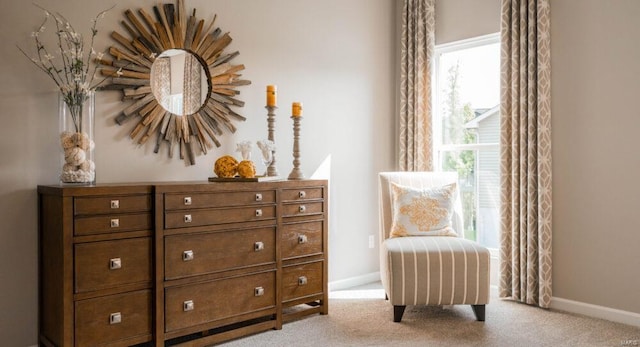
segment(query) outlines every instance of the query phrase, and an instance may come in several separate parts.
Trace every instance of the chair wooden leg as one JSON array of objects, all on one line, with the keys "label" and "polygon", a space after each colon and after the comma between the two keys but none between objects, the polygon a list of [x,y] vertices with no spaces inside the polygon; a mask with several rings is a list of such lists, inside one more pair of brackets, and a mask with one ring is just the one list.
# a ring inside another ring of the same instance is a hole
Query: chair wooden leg
[{"label": "chair wooden leg", "polygon": [[485,321],[485,305],[471,305],[474,313],[476,317],[477,321]]},{"label": "chair wooden leg", "polygon": [[402,317],[405,310],[406,306],[402,305],[394,305],[394,322],[401,322]]}]

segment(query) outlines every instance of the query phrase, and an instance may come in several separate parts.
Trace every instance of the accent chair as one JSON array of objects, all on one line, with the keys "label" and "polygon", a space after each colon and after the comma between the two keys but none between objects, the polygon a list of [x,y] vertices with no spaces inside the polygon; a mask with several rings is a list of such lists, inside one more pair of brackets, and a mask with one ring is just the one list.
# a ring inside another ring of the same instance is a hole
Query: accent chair
[{"label": "accent chair", "polygon": [[400,322],[407,305],[471,305],[477,321],[485,321],[485,306],[489,301],[490,279],[490,255],[489,250],[476,242],[462,238],[464,232],[459,189],[455,189],[452,200],[451,229],[459,236],[414,236],[390,237],[391,231],[394,221],[395,205],[393,189],[398,185],[424,191],[456,183],[457,188],[458,177],[456,172],[384,172],[379,174],[380,242],[380,272],[382,282],[387,298],[394,307],[394,322]]}]

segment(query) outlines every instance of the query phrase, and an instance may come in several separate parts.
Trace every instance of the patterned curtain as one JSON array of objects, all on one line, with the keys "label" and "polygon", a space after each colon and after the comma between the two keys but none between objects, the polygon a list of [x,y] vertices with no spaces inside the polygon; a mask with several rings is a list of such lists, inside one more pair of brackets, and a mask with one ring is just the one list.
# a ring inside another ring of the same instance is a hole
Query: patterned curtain
[{"label": "patterned curtain", "polygon": [[403,171],[423,171],[432,170],[433,164],[432,152],[431,111],[431,66],[434,44],[434,15],[435,9],[433,0],[404,0],[402,16],[401,57],[401,89],[399,129],[399,168]]},{"label": "patterned curtain", "polygon": [[501,20],[501,197],[501,266],[500,297],[510,297],[518,301],[547,308],[551,302],[552,288],[551,230],[552,200],[550,82],[550,15],[549,0],[503,0]]},{"label": "patterned curtain", "polygon": [[153,64],[151,73],[153,77],[151,80],[153,93],[158,102],[166,109],[170,109],[171,79],[170,80],[171,72],[171,67],[170,58],[166,57],[157,58]]},{"label": "patterned curtain", "polygon": [[193,114],[199,109],[202,104],[201,93],[201,63],[191,54],[185,54],[184,70],[183,99],[183,108],[184,114]]}]

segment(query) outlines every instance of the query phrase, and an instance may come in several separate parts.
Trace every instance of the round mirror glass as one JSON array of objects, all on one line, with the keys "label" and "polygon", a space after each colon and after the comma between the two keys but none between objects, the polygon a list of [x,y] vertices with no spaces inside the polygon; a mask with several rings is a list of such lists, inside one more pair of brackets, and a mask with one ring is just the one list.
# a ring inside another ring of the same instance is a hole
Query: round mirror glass
[{"label": "round mirror glass", "polygon": [[179,49],[170,49],[165,51],[157,57],[151,68],[150,81],[152,91],[155,98],[164,109],[176,115],[189,115],[198,111],[206,102],[209,91],[209,85],[207,82],[207,74],[202,64],[194,55],[187,51]]}]

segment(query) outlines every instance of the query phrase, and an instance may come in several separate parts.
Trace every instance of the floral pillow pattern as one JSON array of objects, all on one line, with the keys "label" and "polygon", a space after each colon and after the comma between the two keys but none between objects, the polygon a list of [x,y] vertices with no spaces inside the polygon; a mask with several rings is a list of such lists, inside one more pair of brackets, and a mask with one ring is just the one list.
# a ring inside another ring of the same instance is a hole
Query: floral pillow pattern
[{"label": "floral pillow pattern", "polygon": [[390,237],[417,236],[457,236],[457,233],[453,230],[451,221],[457,184],[453,183],[444,186],[425,189],[420,189],[399,185],[392,182],[391,192],[393,215]]}]

